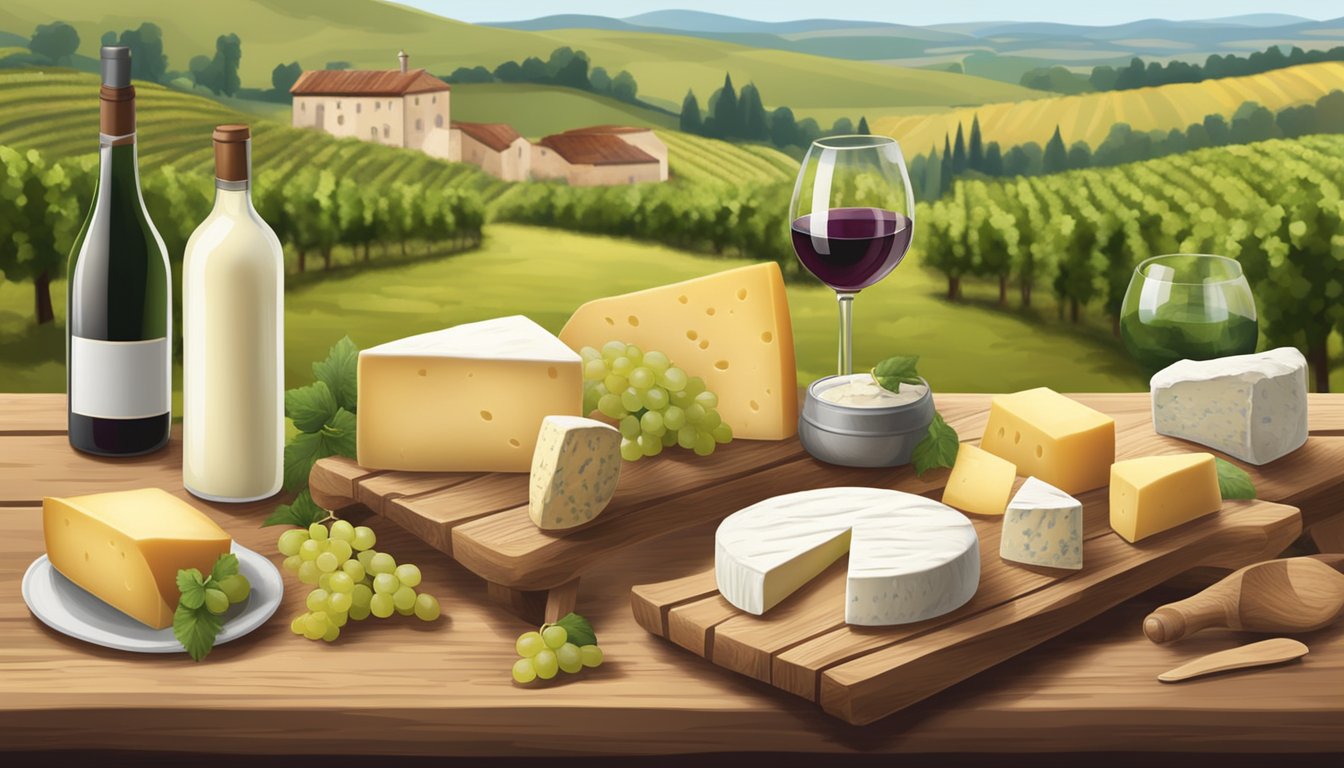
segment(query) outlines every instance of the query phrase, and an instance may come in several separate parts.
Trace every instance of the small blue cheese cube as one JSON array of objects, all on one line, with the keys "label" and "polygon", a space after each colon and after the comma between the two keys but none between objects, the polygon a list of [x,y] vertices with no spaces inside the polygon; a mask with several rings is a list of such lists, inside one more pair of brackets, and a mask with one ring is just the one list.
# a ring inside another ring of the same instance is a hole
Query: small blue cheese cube
[{"label": "small blue cheese cube", "polygon": [[574,416],[547,416],[542,421],[530,473],[529,514],[533,523],[543,530],[562,530],[586,524],[598,516],[614,496],[621,468],[620,433],[614,428],[600,421]]},{"label": "small blue cheese cube", "polygon": [[1026,564],[1065,569],[1081,569],[1083,564],[1083,510],[1080,502],[1056,488],[1033,477],[1029,477],[1010,502],[1003,519],[1000,549],[1000,556],[1005,560]]}]

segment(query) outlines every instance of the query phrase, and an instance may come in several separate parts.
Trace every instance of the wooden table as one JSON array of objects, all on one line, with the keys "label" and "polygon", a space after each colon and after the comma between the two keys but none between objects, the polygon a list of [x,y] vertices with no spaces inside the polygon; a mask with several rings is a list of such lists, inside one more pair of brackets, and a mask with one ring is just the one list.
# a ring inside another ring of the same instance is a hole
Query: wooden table
[{"label": "wooden table", "polygon": [[[1171,647],[1154,646],[1139,631],[1144,614],[1182,592],[1150,593],[902,713],[864,728],[846,726],[803,701],[710,665],[650,636],[634,622],[629,605],[630,586],[682,576],[711,562],[712,524],[632,546],[585,576],[578,609],[592,620],[608,658],[605,666],[541,689],[519,689],[509,679],[514,639],[526,626],[484,598],[477,578],[386,520],[375,517],[381,548],[423,566],[426,588],[443,600],[447,618],[431,625],[397,620],[351,626],[335,645],[305,642],[287,629],[306,592],[287,576],[288,593],[276,619],[246,638],[220,647],[200,665],[184,657],[141,656],[96,648],[51,632],[32,617],[18,596],[21,574],[42,551],[41,498],[155,485],[182,495],[177,440],[157,456],[123,461],[100,460],[74,453],[66,442],[64,397],[57,395],[0,395],[0,587],[7,599],[0,606],[0,750],[92,749],[277,754],[322,752],[473,756],[533,755],[638,755],[740,752],[919,753],[1054,752],[1344,752],[1344,624],[1301,637],[1313,649],[1302,663],[1171,686],[1156,683],[1155,675],[1199,654],[1239,645],[1243,636],[1212,630]],[[275,558],[275,530],[257,527],[273,503],[225,507],[204,505],[241,543]],[[1344,498],[1321,496],[1307,520],[1323,547],[1344,552]],[[1312,433],[1344,436],[1344,395],[1311,397]],[[1106,410],[1145,408],[1141,395],[1079,395],[1079,399]],[[939,407],[985,402],[984,395],[939,397]]]}]

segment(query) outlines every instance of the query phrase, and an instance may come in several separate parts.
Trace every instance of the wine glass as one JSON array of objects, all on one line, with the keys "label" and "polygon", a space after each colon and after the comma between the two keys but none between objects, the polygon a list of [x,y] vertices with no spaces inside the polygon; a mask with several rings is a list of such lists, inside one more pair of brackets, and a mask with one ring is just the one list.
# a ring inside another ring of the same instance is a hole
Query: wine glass
[{"label": "wine glass", "polygon": [[840,376],[852,373],[852,302],[857,292],[885,278],[903,258],[910,245],[913,229],[914,201],[908,172],[899,144],[889,137],[866,135],[824,137],[813,142],[802,161],[790,207],[792,245],[802,265],[836,292],[840,311],[840,329],[838,367]]},{"label": "wine glass", "polygon": [[1254,297],[1238,261],[1223,256],[1200,254],[1171,254],[1146,259],[1136,267],[1122,305],[1120,327],[1123,341],[1131,355],[1151,373],[1182,359],[1201,360],[1254,352],[1258,341],[1258,324]]}]

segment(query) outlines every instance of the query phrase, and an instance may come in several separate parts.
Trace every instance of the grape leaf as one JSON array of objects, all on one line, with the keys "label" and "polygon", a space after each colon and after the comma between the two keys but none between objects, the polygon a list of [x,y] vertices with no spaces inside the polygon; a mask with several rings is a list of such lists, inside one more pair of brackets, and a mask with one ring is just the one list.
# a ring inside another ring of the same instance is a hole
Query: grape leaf
[{"label": "grape leaf", "polygon": [[1256,492],[1252,480],[1247,472],[1225,460],[1215,457],[1220,492],[1223,500],[1244,499],[1256,499]]},{"label": "grape leaf", "polygon": [[[173,615],[173,632],[175,637],[183,646],[193,660],[199,662],[208,655],[222,626],[222,621],[202,605],[192,608],[181,602]],[[203,599],[204,590],[200,591]]]},{"label": "grape leaf", "polygon": [[342,408],[337,410],[335,416],[322,428],[321,432],[324,456],[333,454],[347,457],[352,459],[356,458],[356,434],[357,422],[355,414]]},{"label": "grape leaf", "polygon": [[326,383],[319,380],[308,386],[289,390],[285,393],[284,402],[285,415],[291,419],[298,430],[309,433],[317,432],[336,415],[338,408],[335,397]]},{"label": "grape leaf", "polygon": [[916,447],[913,453],[913,462],[917,476],[921,476],[928,470],[934,468],[951,468],[955,462],[960,445],[959,438],[955,430],[948,426],[940,414],[935,411],[934,417],[924,438]]},{"label": "grape leaf", "polygon": [[893,392],[899,392],[900,384],[921,384],[916,367],[919,356],[892,356],[878,363],[872,370],[872,375],[877,384],[883,388]]},{"label": "grape leaf", "polygon": [[571,612],[559,620],[554,624],[562,627],[566,630],[569,642],[579,646],[597,644],[595,634],[590,623],[581,615]]},{"label": "grape leaf", "polygon": [[237,574],[239,571],[239,563],[236,555],[232,553],[225,553],[218,558],[211,572],[210,578],[212,588],[225,579]]},{"label": "grape leaf", "polygon": [[291,504],[281,505],[263,522],[262,526],[287,525],[302,527],[306,528],[315,522],[319,522],[327,518],[328,513],[313,501],[309,490],[305,488],[298,495]]},{"label": "grape leaf", "polygon": [[180,604],[190,609],[200,608],[204,604],[205,588],[203,578],[199,570],[192,568],[179,570],[176,577],[176,581],[180,594]]},{"label": "grape leaf", "polygon": [[284,487],[288,490],[297,490],[307,487],[309,474],[316,461],[328,454],[322,454],[323,444],[322,434],[317,433],[298,433],[284,448]]},{"label": "grape leaf", "polygon": [[358,348],[347,335],[331,348],[325,361],[313,364],[312,368],[315,378],[327,386],[339,407],[353,413],[357,411],[357,378]]}]

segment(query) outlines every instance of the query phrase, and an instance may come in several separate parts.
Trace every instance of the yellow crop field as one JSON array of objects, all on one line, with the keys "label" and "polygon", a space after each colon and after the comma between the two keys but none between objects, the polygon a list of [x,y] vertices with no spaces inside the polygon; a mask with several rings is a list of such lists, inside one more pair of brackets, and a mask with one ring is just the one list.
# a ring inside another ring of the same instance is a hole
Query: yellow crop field
[{"label": "yellow crop field", "polygon": [[1018,102],[997,103],[926,114],[882,117],[873,121],[873,132],[894,136],[910,153],[925,153],[932,144],[942,148],[945,134],[954,136],[959,122],[968,130],[974,117],[978,115],[985,142],[996,141],[1005,147],[1028,142],[1046,143],[1058,124],[1066,143],[1083,140],[1094,148],[1103,141],[1114,123],[1125,122],[1138,131],[1182,129],[1212,113],[1230,117],[1245,101],[1254,101],[1272,110],[1312,102],[1334,90],[1344,90],[1344,62],[1325,62],[1287,68],[1250,76],[1122,91],[1113,91]]}]

